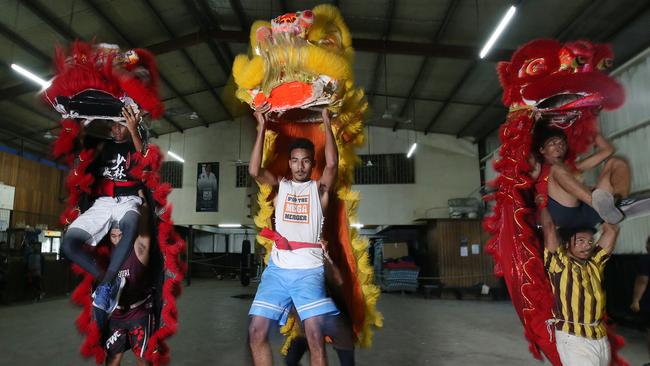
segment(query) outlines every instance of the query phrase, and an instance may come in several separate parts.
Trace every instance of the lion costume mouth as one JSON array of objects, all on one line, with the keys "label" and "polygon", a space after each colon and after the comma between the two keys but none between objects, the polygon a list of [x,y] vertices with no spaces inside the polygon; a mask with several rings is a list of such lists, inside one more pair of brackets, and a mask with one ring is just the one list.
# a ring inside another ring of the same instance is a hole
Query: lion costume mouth
[{"label": "lion costume mouth", "polygon": [[42,98],[66,119],[82,120],[86,125],[95,120],[111,121],[125,124],[126,119],[122,114],[123,109],[130,106],[136,114],[149,113],[154,119],[163,115],[164,107],[158,95],[158,75],[154,55],[143,49],[122,51],[115,45],[74,42],[68,50],[58,49],[55,61],[56,76],[49,87],[43,91]]},{"label": "lion costume mouth", "polygon": [[258,89],[253,91],[254,95],[253,103],[255,107],[259,107],[266,103],[271,107],[265,114],[268,121],[275,122],[289,121],[305,123],[322,122],[321,112],[323,108],[333,105],[335,102],[337,87],[336,81],[325,75],[321,75],[311,83],[294,80],[288,80],[279,84],[270,90],[270,95],[266,96],[264,92]]},{"label": "lion costume mouth", "polygon": [[547,121],[550,124],[560,128],[567,128],[580,118],[585,112],[595,116],[599,114],[604,103],[604,97],[599,93],[559,93],[537,101],[523,100],[527,105],[531,105],[535,110],[538,119]]},{"label": "lion costume mouth", "polygon": [[108,120],[125,124],[125,118],[122,113],[124,107],[131,106],[136,114],[139,112],[137,104],[128,95],[121,98],[117,98],[109,93],[94,89],[87,89],[70,97],[64,96],[58,96],[54,98],[54,109],[61,114],[63,118],[81,119],[85,120],[85,124],[97,119],[104,120]]},{"label": "lion costume mouth", "polygon": [[536,108],[540,111],[545,112],[555,112],[589,108],[596,108],[600,109],[604,102],[604,97],[599,93],[562,93],[543,99],[536,104]]}]

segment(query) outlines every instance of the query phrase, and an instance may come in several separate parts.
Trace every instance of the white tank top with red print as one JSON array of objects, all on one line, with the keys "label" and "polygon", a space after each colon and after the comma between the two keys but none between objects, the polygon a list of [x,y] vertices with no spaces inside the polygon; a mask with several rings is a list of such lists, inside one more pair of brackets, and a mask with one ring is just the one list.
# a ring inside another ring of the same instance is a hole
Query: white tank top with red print
[{"label": "white tank top with red print", "polygon": [[[290,242],[319,243],[324,219],[318,189],[318,182],[312,180],[305,182],[298,182],[282,179],[279,186],[275,210],[275,231],[284,237]],[[274,264],[281,268],[302,269],[315,268],[323,265],[323,248],[303,248],[292,250],[280,250],[274,244],[271,252],[271,256]]]}]

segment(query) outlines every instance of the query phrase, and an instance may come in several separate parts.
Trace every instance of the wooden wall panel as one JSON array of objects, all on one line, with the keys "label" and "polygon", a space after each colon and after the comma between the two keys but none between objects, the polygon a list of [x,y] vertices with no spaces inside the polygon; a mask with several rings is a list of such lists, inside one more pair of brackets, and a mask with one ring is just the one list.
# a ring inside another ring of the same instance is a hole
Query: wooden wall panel
[{"label": "wooden wall panel", "polygon": [[0,152],[0,181],[7,185],[16,186],[18,175],[19,159],[22,159],[16,155]]},{"label": "wooden wall panel", "polygon": [[[491,286],[496,286],[497,280],[493,275],[493,261],[490,255],[482,250],[488,235],[483,231],[480,220],[468,220],[442,219],[429,222],[429,252],[431,258],[436,258],[437,266],[436,277],[439,277],[441,282],[448,286],[468,287],[480,283],[485,283]],[[468,256],[461,256],[461,243],[462,239],[467,239]],[[472,244],[479,244],[479,254],[472,254]]]},{"label": "wooden wall panel", "polygon": [[65,190],[63,186],[63,180],[66,173],[56,168],[48,166],[32,160],[25,159],[17,155],[0,152],[0,182],[15,187],[14,208],[12,214],[11,227],[26,224],[33,227],[44,224],[51,228],[60,228],[58,217],[63,210],[65,205],[59,200],[65,196]]}]

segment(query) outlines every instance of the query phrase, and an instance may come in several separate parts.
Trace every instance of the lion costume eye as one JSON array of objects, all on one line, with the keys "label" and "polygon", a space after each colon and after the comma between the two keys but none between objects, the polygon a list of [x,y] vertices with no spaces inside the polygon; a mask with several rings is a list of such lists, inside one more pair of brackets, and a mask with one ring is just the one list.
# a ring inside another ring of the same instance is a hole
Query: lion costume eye
[{"label": "lion costume eye", "polygon": [[[532,60],[526,64],[523,69],[526,75],[530,76],[534,76],[538,75],[542,73],[547,70],[545,58],[538,58]],[[524,76],[520,70],[520,77]]]},{"label": "lion costume eye", "polygon": [[598,63],[597,68],[600,70],[605,70],[611,68],[613,65],[613,59],[609,58],[604,58]]}]

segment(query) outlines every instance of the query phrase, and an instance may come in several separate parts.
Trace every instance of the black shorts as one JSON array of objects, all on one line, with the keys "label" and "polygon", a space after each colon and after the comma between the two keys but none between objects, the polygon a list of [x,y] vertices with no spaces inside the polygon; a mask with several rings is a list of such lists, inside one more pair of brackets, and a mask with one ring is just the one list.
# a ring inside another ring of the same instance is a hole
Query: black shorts
[{"label": "black shorts", "polygon": [[130,348],[137,357],[143,358],[152,332],[154,319],[153,315],[149,313],[141,317],[127,320],[117,320],[109,319],[108,329],[109,330],[105,345],[109,357],[125,352]]},{"label": "black shorts", "polygon": [[583,202],[579,202],[579,205],[575,207],[566,207],[559,203],[549,196],[547,207],[555,225],[561,228],[577,228],[594,227],[598,224],[602,223],[603,221],[599,214],[591,207]]}]

